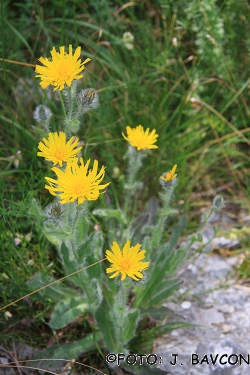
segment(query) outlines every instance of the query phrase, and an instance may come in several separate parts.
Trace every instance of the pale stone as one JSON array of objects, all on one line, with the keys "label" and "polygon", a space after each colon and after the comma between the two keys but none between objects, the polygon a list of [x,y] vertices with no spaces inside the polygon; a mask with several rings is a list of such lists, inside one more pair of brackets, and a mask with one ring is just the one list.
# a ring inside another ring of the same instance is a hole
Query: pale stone
[{"label": "pale stone", "polygon": [[225,313],[230,314],[234,313],[235,309],[235,307],[231,305],[225,304],[224,305],[220,305],[218,308],[219,311]]},{"label": "pale stone", "polygon": [[189,309],[192,305],[193,304],[189,301],[183,301],[181,304],[182,309]]}]

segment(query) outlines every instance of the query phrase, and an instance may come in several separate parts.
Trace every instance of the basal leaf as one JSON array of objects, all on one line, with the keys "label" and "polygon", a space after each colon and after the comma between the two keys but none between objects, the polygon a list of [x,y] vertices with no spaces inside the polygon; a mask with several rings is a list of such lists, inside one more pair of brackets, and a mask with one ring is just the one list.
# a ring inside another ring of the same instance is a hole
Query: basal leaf
[{"label": "basal leaf", "polygon": [[72,322],[78,317],[85,312],[86,312],[89,307],[89,305],[85,299],[81,296],[78,297],[70,298],[60,301],[56,304],[49,323],[50,327],[54,329],[65,328],[68,324]]}]

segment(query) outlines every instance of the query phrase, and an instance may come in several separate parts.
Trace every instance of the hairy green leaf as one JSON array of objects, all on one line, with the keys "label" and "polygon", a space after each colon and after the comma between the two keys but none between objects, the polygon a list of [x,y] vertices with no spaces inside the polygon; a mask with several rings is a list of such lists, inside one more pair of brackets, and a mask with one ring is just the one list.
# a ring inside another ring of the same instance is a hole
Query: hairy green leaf
[{"label": "hairy green leaf", "polygon": [[73,322],[75,319],[88,310],[89,306],[89,305],[86,300],[81,296],[78,297],[70,298],[58,302],[55,307],[50,320],[49,323],[50,327],[56,329],[62,328],[66,327],[69,323]]}]

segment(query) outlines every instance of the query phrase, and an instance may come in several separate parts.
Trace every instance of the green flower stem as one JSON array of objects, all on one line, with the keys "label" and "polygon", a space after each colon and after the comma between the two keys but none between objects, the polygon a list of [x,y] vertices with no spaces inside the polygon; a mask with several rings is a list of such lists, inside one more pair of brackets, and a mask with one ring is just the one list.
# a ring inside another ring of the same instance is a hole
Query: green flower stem
[{"label": "green flower stem", "polygon": [[[136,181],[136,177],[137,173],[142,165],[142,159],[148,154],[142,151],[138,151],[135,147],[129,146],[128,150],[126,155],[128,159],[128,175],[127,182],[124,187],[126,192],[124,206],[124,215],[126,219],[126,223],[131,223],[135,213],[137,205],[136,196],[136,189],[141,188],[142,182]],[[126,232],[126,239],[130,234],[130,225]],[[122,239],[124,239],[125,231],[124,224],[122,230]],[[130,209],[131,206],[131,211]]]},{"label": "green flower stem", "polygon": [[128,220],[128,209],[131,198],[131,191],[127,191],[125,198],[124,209],[124,215],[126,219],[126,222],[130,222]]},{"label": "green flower stem", "polygon": [[[79,206],[78,210],[76,208],[77,202],[69,203],[65,206],[65,212],[64,223],[63,223],[66,228],[70,228],[70,232],[71,238],[67,240],[69,244],[68,248],[70,252],[70,256],[67,262],[71,268],[73,263],[74,267],[74,271],[77,271],[78,266],[76,265],[82,264],[80,257],[79,259],[77,240],[79,233],[77,233],[77,223],[80,215],[85,214],[85,212],[87,217],[88,209],[87,202],[84,202],[84,204]],[[88,279],[87,281],[83,272],[79,272],[77,275],[83,289],[86,294],[90,304],[93,304],[94,302],[91,292],[88,285]],[[67,268],[69,266],[66,264]],[[79,232],[79,227],[78,230]],[[66,245],[67,247],[67,242]]]},{"label": "green flower stem", "polygon": [[129,146],[129,149],[127,154],[128,156],[128,175],[127,192],[125,197],[124,210],[124,214],[127,219],[128,219],[128,208],[131,203],[131,198],[134,191],[133,186],[135,182],[135,178],[138,171],[141,165],[141,159],[139,156],[139,152],[134,148]]},{"label": "green flower stem", "polygon": [[[82,272],[81,271],[78,275],[80,280],[81,280],[83,287],[84,292],[85,292],[90,303],[91,304],[93,303],[93,299],[91,294],[89,293],[89,289],[86,281]],[[79,257],[76,250],[74,240],[71,241],[73,252],[73,253],[77,262],[78,264],[79,262]],[[80,214],[80,211],[78,210],[76,210],[76,214],[74,224],[73,232],[74,234],[75,225]],[[87,204],[86,202],[85,204]]]},{"label": "green flower stem", "polygon": [[[67,111],[64,104],[63,105],[64,118],[65,118],[64,122],[65,126],[65,133],[66,131],[68,137],[70,137],[73,131],[73,135],[74,134],[78,131],[78,126],[74,126],[79,124],[75,124],[76,118],[74,115],[74,99],[76,95],[76,83],[73,82],[71,86],[67,88],[64,89],[65,95],[67,102]],[[60,94],[61,102],[63,102],[63,98]]]},{"label": "green flower stem", "polygon": [[117,329],[118,327],[117,338],[118,340],[123,336],[122,331],[124,328],[124,320],[126,317],[128,309],[127,303],[129,292],[132,286],[132,282],[129,280],[125,281],[120,281],[120,288],[117,292],[115,296],[114,309],[115,309],[116,321]]},{"label": "green flower stem", "polygon": [[137,202],[136,196],[135,195],[133,202],[132,212],[131,216],[132,218],[136,217]]},{"label": "green flower stem", "polygon": [[67,116],[66,111],[62,95],[61,91],[58,91],[59,96],[61,104],[63,110],[63,114],[66,119]]},{"label": "green flower stem", "polygon": [[152,249],[157,249],[161,241],[163,232],[164,230],[166,220],[169,215],[175,212],[175,210],[172,210],[169,206],[173,191],[173,188],[170,188],[169,191],[164,194],[164,204],[160,213],[160,215],[155,228],[152,238]]},{"label": "green flower stem", "polygon": [[71,89],[70,87],[68,91],[69,93],[69,108],[68,113],[66,118],[69,123],[72,121],[73,105],[73,98]]}]

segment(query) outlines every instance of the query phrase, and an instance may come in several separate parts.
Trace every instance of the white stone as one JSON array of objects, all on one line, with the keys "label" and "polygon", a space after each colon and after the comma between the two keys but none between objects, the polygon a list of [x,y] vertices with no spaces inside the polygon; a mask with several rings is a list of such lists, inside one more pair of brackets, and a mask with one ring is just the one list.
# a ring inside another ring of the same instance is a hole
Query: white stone
[{"label": "white stone", "polygon": [[189,301],[183,301],[181,304],[182,309],[189,309],[192,305],[193,304]]}]

